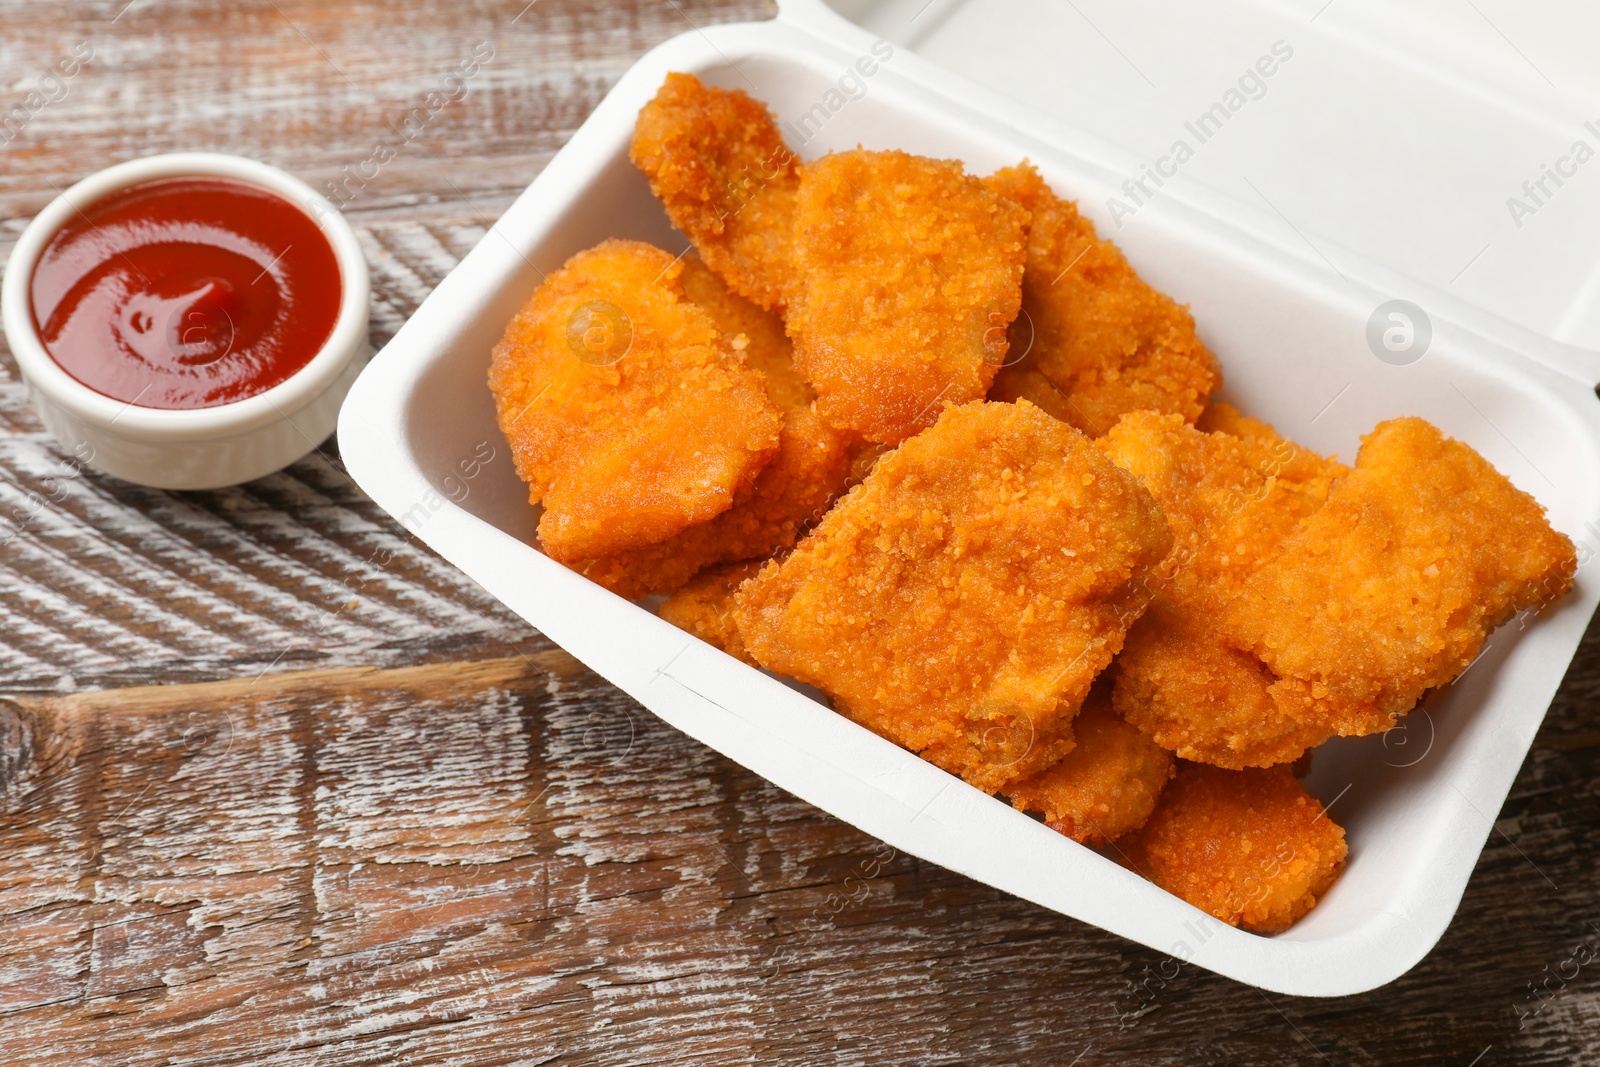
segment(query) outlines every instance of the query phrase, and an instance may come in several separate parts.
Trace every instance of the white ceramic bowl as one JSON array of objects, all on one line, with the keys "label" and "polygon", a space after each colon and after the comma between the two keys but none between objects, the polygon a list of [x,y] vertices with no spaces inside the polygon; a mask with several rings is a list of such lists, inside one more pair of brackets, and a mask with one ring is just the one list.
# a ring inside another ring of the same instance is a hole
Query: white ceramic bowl
[{"label": "white ceramic bowl", "polygon": [[[1336,249],[1338,272],[1268,212],[1174,183],[1119,231],[1102,207],[1139,161],[1080,132],[1044,121],[906,51],[881,64],[858,100],[830,94],[874,40],[813,0],[781,0],[777,21],[689,32],[653,50],[629,72],[488,235],[436,289],[355,384],[340,422],[341,453],[360,486],[415,534],[584,663],[666,721],[800,797],[898,848],[1183,960],[1267,989],[1318,997],[1355,993],[1394,979],[1424,956],[1448,925],[1506,795],[1600,598],[1591,560],[1600,550],[1600,359],[1525,332]],[[1306,445],[1352,459],[1360,436],[1384,418],[1419,414],[1475,448],[1548,507],[1552,523],[1581,544],[1577,590],[1538,619],[1502,627],[1472,670],[1392,734],[1332,742],[1318,750],[1307,784],[1349,833],[1350,865],[1318,907],[1286,933],[1268,938],[1230,927],[848,720],[805,694],[720,652],[547,558],[531,545],[536,519],[500,434],[485,381],[491,347],[541,278],[575,253],[609,236],[648,240],[676,253],[685,247],[626,154],[635,118],[670,70],[693,71],[715,84],[754,91],[787,122],[839,104],[809,143],[794,146],[806,158],[860,144],[963,159],[976,174],[1031,157],[1054,187],[1075,198],[1153,283],[1189,304],[1228,376],[1225,396]],[[1432,347],[1406,366],[1377,358],[1365,336],[1375,309],[1396,296],[1416,301],[1433,319]]]},{"label": "white ceramic bowl", "polygon": [[[341,404],[371,353],[367,337],[370,296],[368,268],[355,234],[333,205],[304,183],[277,168],[252,160],[223,154],[173,153],[128,161],[91,175],[57,197],[25,228],[7,263],[0,300],[5,335],[42,422],[64,448],[99,470],[139,484],[168,489],[204,489],[240,483],[274,472],[308,453],[334,430]],[[31,278],[40,255],[56,232],[83,209],[121,189],[151,180],[183,176],[227,177],[262,188],[296,205],[317,223],[333,250],[341,273],[342,299],[333,331],[318,353],[301,369],[276,386],[246,399],[212,407],[178,410],[143,407],[110,398],[74,379],[49,356],[38,336],[30,303]]]}]

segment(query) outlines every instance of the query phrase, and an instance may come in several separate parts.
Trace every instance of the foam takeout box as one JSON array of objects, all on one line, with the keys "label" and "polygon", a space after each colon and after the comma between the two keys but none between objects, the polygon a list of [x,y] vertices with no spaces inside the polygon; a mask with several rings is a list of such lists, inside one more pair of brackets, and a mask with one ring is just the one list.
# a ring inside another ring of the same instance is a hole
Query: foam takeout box
[{"label": "foam takeout box", "polygon": [[[344,405],[338,429],[345,462],[362,488],[420,538],[564,648],[667,722],[817,806],[903,850],[1175,957],[1269,990],[1319,997],[1354,993],[1391,981],[1425,956],[1449,923],[1495,819],[1600,596],[1589,560],[1600,547],[1600,360],[1344,252],[1335,264],[1259,207],[1180,183],[1140,208],[1135,225],[1113,226],[1105,208],[1139,160],[848,21],[818,0],[783,0],[776,21],[692,30],[654,49],[633,67],[545,169],[366,369]],[[1349,867],[1320,905],[1288,932],[1268,938],[1229,928],[1104,858],[845,719],[796,688],[741,663],[546,558],[532,544],[537,520],[499,435],[485,378],[491,347],[544,273],[606,237],[640,238],[677,252],[685,246],[626,155],[636,113],[672,70],[751,92],[775,110],[803,158],[859,144],[961,159],[978,174],[1030,157],[1055,189],[1077,199],[1153,284],[1189,304],[1228,376],[1223,396],[1307,445],[1351,460],[1361,435],[1382,419],[1415,413],[1473,446],[1549,509],[1551,521],[1581,546],[1577,590],[1537,620],[1516,619],[1494,635],[1478,664],[1387,735],[1334,741],[1320,749],[1306,784],[1348,829]],[[1426,309],[1432,339],[1420,360],[1379,360],[1366,339],[1373,310],[1400,294]]]}]

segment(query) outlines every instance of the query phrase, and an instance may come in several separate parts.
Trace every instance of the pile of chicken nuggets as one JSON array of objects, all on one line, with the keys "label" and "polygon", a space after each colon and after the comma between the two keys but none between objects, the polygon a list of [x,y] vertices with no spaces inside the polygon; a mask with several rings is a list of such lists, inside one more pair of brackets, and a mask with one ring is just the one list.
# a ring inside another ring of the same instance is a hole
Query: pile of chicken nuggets
[{"label": "pile of chicken nuggets", "polygon": [[659,615],[744,661],[820,688],[838,712],[1120,862],[1218,919],[1264,934],[1285,930],[1330,889],[1347,859],[1344,832],[1297,780],[1310,750],[1332,737],[1379,733],[1470,666],[1496,625],[1563,596],[1577,570],[1573,543],[1550,527],[1541,508],[1472,450],[1417,418],[1385,421],[1365,438],[1352,468],[1299,446],[1213,397],[1221,374],[1186,308],[1144,282],[1122,253],[1026,162],[980,178],[955,161],[857,148],[801,162],[758,100],[674,73],[640,114],[630,154],[694,252],[613,239],[576,255],[541,283],[495,347],[489,378],[501,427],[540,514],[539,541],[547,554],[628,599],[660,597]]}]

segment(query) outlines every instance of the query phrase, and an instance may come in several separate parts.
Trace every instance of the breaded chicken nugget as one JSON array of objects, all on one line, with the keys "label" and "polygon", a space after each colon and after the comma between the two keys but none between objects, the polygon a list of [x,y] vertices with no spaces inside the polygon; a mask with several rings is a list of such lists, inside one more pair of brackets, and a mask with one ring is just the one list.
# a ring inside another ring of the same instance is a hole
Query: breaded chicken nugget
[{"label": "breaded chicken nugget", "polygon": [[1072,724],[1076,746],[1056,765],[1007,787],[1008,798],[1016,809],[1041,813],[1047,825],[1078,842],[1093,847],[1113,841],[1145,823],[1173,772],[1173,756],[1115,715],[1104,687],[1097,686]]},{"label": "breaded chicken nugget", "polygon": [[745,561],[703,571],[660,606],[657,612],[661,618],[752,666],[759,666],[745,648],[732,615],[734,593],[743,582],[757,573],[762,565],[762,561]]},{"label": "breaded chicken nugget", "polygon": [[1113,701],[1119,714],[1158,743],[1184,757],[1234,769],[1288,762],[1328,738],[1328,731],[1296,720],[1278,711],[1267,689],[1275,679],[1257,659],[1232,647],[1216,623],[1218,604],[1232,597],[1299,523],[1325,504],[1332,484],[1346,469],[1278,436],[1269,425],[1228,413],[1240,435],[1203,432],[1186,424],[1182,416],[1142,412],[1125,415],[1099,443],[1114,462],[1140,479],[1162,505],[1174,530],[1175,549],[1163,566],[1167,578],[1146,615],[1135,625],[1120,657]]},{"label": "breaded chicken nugget", "polygon": [[1466,445],[1448,438],[1422,419],[1404,418],[1382,423],[1364,439],[1353,473],[1336,484],[1325,507],[1306,520],[1255,575],[1225,613],[1226,628],[1238,646],[1259,656],[1279,678],[1271,690],[1280,710],[1298,720],[1346,735],[1380,732],[1415,704],[1426,690],[1449,682],[1474,661],[1490,630],[1518,610],[1545,606],[1570,590],[1577,563],[1572,541],[1550,528],[1541,506]]},{"label": "breaded chicken nugget", "polygon": [[1173,528],[1176,547],[1169,564],[1173,573],[1166,592],[1182,598],[1197,593],[1211,600],[1228,594],[1274,552],[1285,536],[1326,502],[1332,485],[1348,469],[1277,435],[1269,425],[1252,420],[1252,436],[1203,432],[1187,424],[1181,415],[1140,411],[1123,416],[1099,443],[1115,464],[1137,477],[1162,505]]},{"label": "breaded chicken nugget", "polygon": [[1057,196],[1029,163],[999,171],[986,180],[987,186],[1030,211],[1022,314],[1012,327],[1013,343],[1028,352],[1000,371],[989,397],[997,401],[1025,398],[1094,437],[1106,433],[1120,415],[1137,409],[1179,414],[1192,423],[1220,383],[1220,365],[1197,336],[1190,311],[1143,281],[1112,242],[1098,237],[1092,223],[1080,215],[1074,203]]},{"label": "breaded chicken nugget", "polygon": [[1233,771],[1189,763],[1181,764],[1146,824],[1116,843],[1122,862],[1162,888],[1224,922],[1262,934],[1280,933],[1309,911],[1328,890],[1342,870],[1347,853],[1344,831],[1327,816],[1320,802],[1306,794],[1286,767]]},{"label": "breaded chicken nugget", "polygon": [[743,92],[708,87],[692,74],[670,73],[655,98],[640,112],[630,150],[631,158],[644,174],[674,224],[690,238],[709,266],[736,292],[766,309],[782,306],[791,271],[794,198],[798,182],[798,158],[785,144],[770,111]]},{"label": "breaded chicken nugget", "polygon": [[1070,748],[1070,724],[1094,678],[1119,650],[1126,628],[1144,606],[1136,589],[1171,546],[1161,509],[1133,479],[1116,468],[1082,435],[1027,404],[976,403],[949,408],[934,426],[887,453],[781,564],[770,563],[737,593],[735,618],[747,648],[762,665],[823,689],[844,714],[990,793],[1057,762]]},{"label": "breaded chicken nugget", "polygon": [[761,374],[745,367],[741,356],[725,345],[709,314],[683,297],[681,264],[665,251],[638,242],[608,241],[575,256],[543,282],[509,324],[493,355],[489,375],[500,426],[510,445],[518,473],[530,485],[530,501],[545,505],[538,532],[546,552],[563,561],[610,554],[658,542],[728,510],[738,487],[753,480],[778,449],[781,416],[767,396]]},{"label": "breaded chicken nugget", "polygon": [[795,206],[795,289],[791,294],[786,324],[796,346],[796,366],[817,391],[819,413],[833,425],[858,432],[869,441],[895,443],[933,422],[943,408],[982,398],[1006,355],[1006,327],[1018,313],[1027,212],[963,173],[960,163],[891,152],[854,151],[832,154],[804,167]]},{"label": "breaded chicken nugget", "polygon": [[732,292],[696,258],[684,259],[682,278],[685,295],[708,313],[729,347],[743,355],[748,366],[764,375],[767,394],[784,418],[777,455],[751,482],[740,486],[731,509],[662,541],[606,557],[570,563],[572,568],[628,599],[675,590],[702,568],[723,561],[764,558],[793,545],[801,528],[820,517],[834,497],[842,492],[852,466],[849,436],[824,423],[813,409],[811,391],[793,367],[791,345],[778,318]]},{"label": "breaded chicken nugget", "polygon": [[1280,712],[1269,690],[1275,679],[1256,656],[1231,647],[1201,602],[1177,603],[1161,595],[1132,629],[1117,662],[1114,704],[1118,713],[1155,743],[1186,759],[1231,769],[1291,763],[1330,737],[1329,730],[1300,722]]}]

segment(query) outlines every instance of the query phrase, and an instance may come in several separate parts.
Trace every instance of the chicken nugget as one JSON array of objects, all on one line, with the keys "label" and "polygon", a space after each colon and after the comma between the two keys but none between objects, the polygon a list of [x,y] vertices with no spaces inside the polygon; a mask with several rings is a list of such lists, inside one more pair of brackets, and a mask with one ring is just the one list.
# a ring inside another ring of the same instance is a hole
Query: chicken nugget
[{"label": "chicken nugget", "polygon": [[1221,382],[1219,363],[1196,335],[1193,317],[1186,308],[1144,282],[1112,241],[1099,238],[1092,223],[1080,215],[1074,202],[1058,197],[1027,162],[998,172],[986,179],[987,186],[1031,212],[1021,314],[1011,329],[1014,346],[1027,352],[999,372],[989,399],[1008,401],[1025,398],[1094,437],[1106,433],[1123,413],[1140,410],[1179,414],[1192,424]]},{"label": "chicken nugget", "polygon": [[606,555],[657,542],[728,510],[739,486],[751,482],[777,451],[782,418],[767,396],[762,377],[725,344],[707,312],[683,298],[681,263],[660,249],[639,242],[608,241],[575,256],[543,282],[509,324],[493,353],[489,376],[500,427],[510,445],[518,473],[530,486],[530,502],[544,504],[538,532],[546,553],[563,561]]},{"label": "chicken nugget", "polygon": [[661,618],[752,666],[759,666],[745,648],[732,615],[733,595],[741,584],[760,570],[762,561],[744,561],[703,571],[659,606],[657,613]]},{"label": "chicken nugget", "polygon": [[1008,798],[1016,809],[1042,814],[1048,826],[1078,842],[1095,848],[1145,824],[1174,769],[1173,756],[1115,715],[1103,687],[1097,686],[1072,724],[1075,746],[1057,765],[1007,787]]},{"label": "chicken nugget", "polygon": [[1113,703],[1119,715],[1161,747],[1185,759],[1233,769],[1291,763],[1330,737],[1329,730],[1300,722],[1279,711],[1269,689],[1276,679],[1257,657],[1232,647],[1200,603],[1177,603],[1159,596],[1129,633],[1117,663]]},{"label": "chicken nugget", "polygon": [[935,425],[879,458],[863,482],[850,490],[782,563],[770,563],[736,593],[735,619],[748,651],[764,666],[824,690],[842,713],[990,793],[1049,766],[1071,750],[1070,724],[1096,675],[1111,661],[1143,603],[1136,590],[1172,546],[1166,520],[1150,495],[1076,431],[1028,404],[973,403],[947,409]]},{"label": "chicken nugget", "polygon": [[1334,823],[1317,800],[1307,795],[1286,767],[1234,771],[1188,763],[1180,765],[1145,826],[1121,839],[1116,847],[1125,864],[1160,887],[1225,923],[1263,934],[1280,933],[1313,908],[1341,873],[1348,851],[1343,829]]},{"label": "chicken nugget", "polygon": [[1325,506],[1300,525],[1251,579],[1223,614],[1225,627],[1238,646],[1259,656],[1278,678],[1271,690],[1279,709],[1291,717],[1347,736],[1385,731],[1429,689],[1450,682],[1476,658],[1489,632],[1517,610],[1541,607],[1569,591],[1577,567],[1573,542],[1550,527],[1541,506],[1466,445],[1451,439],[1420,418],[1385,421],[1365,437],[1353,472],[1334,487]]},{"label": "chicken nugget", "polygon": [[608,589],[630,599],[675,590],[704,567],[724,561],[763,558],[793,546],[801,528],[818,519],[845,484],[851,469],[850,437],[826,424],[813,410],[811,390],[793,367],[791,346],[779,318],[734,293],[695,258],[684,259],[682,279],[686,296],[707,312],[730,347],[744,356],[747,365],[763,374],[768,396],[784,417],[777,454],[748,484],[741,485],[731,509],[662,541],[598,559],[576,561],[569,565]]},{"label": "chicken nugget", "polygon": [[891,152],[855,150],[827,156],[804,167],[795,203],[795,286],[785,321],[794,340],[796,366],[817,391],[819,413],[833,425],[859,433],[869,441],[895,443],[933,422],[943,408],[982,398],[1006,355],[1006,329],[1020,305],[1027,212],[963,173],[960,163]]},{"label": "chicken nugget", "polygon": [[766,309],[782,307],[791,272],[794,200],[798,182],[798,158],[786,145],[768,108],[742,91],[706,87],[694,74],[670,73],[653,100],[640,112],[630,148],[631,161],[645,174],[673,223],[688,236],[710,267],[736,292]]},{"label": "chicken nugget", "polygon": [[1279,712],[1268,690],[1274,679],[1257,658],[1232,647],[1216,622],[1217,605],[1232,596],[1300,522],[1325,504],[1333,481],[1346,472],[1342,466],[1281,438],[1266,424],[1232,413],[1233,425],[1247,436],[1204,432],[1186,424],[1181,415],[1142,412],[1125,415],[1099,443],[1113,461],[1139,478],[1164,507],[1175,534],[1175,549],[1163,566],[1165,580],[1146,615],[1135,625],[1120,656],[1113,702],[1118,713],[1161,745],[1186,758],[1235,769],[1289,762],[1328,738],[1328,732]]},{"label": "chicken nugget", "polygon": [[1187,424],[1181,415],[1136,411],[1120,418],[1100,443],[1113,462],[1139,479],[1161,504],[1174,530],[1175,550],[1167,565],[1172,577],[1164,592],[1181,599],[1226,596],[1254,571],[1303,520],[1323,506],[1335,481],[1348,469],[1278,435],[1269,425],[1250,419],[1249,435],[1204,432]]}]

